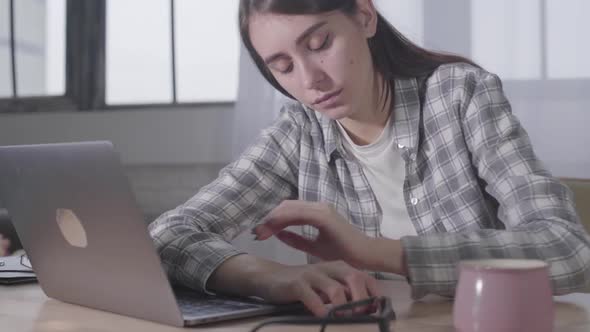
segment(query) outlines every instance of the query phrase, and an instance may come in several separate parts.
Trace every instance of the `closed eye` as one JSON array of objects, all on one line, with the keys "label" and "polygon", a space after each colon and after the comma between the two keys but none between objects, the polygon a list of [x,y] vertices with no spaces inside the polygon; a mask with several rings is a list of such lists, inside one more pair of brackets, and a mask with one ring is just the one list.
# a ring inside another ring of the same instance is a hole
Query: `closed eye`
[{"label": "closed eye", "polygon": [[284,59],[278,59],[274,61],[267,67],[274,71],[279,73],[284,74],[291,72],[293,68],[293,63],[290,59],[286,58],[282,58]]},{"label": "closed eye", "polygon": [[293,63],[291,63],[287,68],[283,70],[279,70],[279,72],[282,74],[286,74],[290,73],[293,69]]},{"label": "closed eye", "polygon": [[331,39],[331,35],[327,33],[323,40],[323,42],[319,46],[314,48],[314,47],[309,46],[308,49],[311,51],[318,51],[323,50],[329,47],[330,45]]}]

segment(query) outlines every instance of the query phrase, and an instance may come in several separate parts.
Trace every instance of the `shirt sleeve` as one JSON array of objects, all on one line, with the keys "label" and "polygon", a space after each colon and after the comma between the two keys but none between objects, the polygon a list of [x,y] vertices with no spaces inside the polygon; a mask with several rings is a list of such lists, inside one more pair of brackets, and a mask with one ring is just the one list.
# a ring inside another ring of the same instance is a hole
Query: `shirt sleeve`
[{"label": "shirt sleeve", "polygon": [[590,238],[580,223],[574,208],[571,191],[545,170],[535,155],[528,136],[511,110],[498,77],[482,70],[476,74],[471,85],[466,90],[461,108],[462,126],[466,143],[479,176],[486,185],[485,190],[499,202],[498,217],[505,225],[506,230],[484,229],[476,231],[438,234],[425,236],[410,236],[402,238],[406,256],[413,297],[418,298],[430,293],[453,297],[458,279],[457,265],[460,260],[488,258],[520,258],[539,259],[548,263],[551,282],[555,295],[581,290],[590,278]]},{"label": "shirt sleeve", "polygon": [[204,187],[193,197],[185,203],[162,215],[149,225],[149,231],[166,272],[173,282],[198,290],[208,292],[205,287],[208,279],[215,269],[227,259],[243,253],[231,245],[230,241],[245,229],[260,221],[267,213],[284,199],[296,197],[300,128],[287,110],[274,125],[262,133],[257,142],[244,152],[237,160],[220,171],[219,177],[215,181]]}]

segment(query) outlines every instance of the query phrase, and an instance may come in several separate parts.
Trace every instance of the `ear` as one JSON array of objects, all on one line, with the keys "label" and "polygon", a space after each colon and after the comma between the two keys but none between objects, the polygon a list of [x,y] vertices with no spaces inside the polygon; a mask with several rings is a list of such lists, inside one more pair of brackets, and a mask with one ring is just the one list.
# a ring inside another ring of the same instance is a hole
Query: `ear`
[{"label": "ear", "polygon": [[357,18],[358,22],[363,30],[367,38],[371,38],[375,35],[377,27],[378,16],[377,11],[373,3],[373,0],[356,0],[358,9]]}]

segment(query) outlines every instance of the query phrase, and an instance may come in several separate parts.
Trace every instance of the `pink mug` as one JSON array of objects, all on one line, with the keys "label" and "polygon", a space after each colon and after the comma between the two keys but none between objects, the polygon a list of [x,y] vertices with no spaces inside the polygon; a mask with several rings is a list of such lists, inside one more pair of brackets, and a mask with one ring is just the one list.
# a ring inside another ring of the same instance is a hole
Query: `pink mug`
[{"label": "pink mug", "polygon": [[548,274],[548,264],[540,260],[518,259],[487,259],[483,260],[467,260],[459,262],[459,279],[455,295],[453,311],[454,326],[458,332],[520,332],[524,331],[545,332],[553,331],[554,313],[552,291]]}]

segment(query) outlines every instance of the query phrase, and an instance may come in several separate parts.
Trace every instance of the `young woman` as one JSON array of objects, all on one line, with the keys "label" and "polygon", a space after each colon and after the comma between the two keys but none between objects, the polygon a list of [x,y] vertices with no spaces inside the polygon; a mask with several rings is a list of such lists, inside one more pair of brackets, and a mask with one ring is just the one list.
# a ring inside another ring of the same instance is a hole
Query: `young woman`
[{"label": "young woman", "polygon": [[[579,222],[573,206],[570,191],[545,170],[533,152],[529,139],[513,113],[502,91],[500,79],[463,58],[426,51],[408,41],[379,15],[371,0],[241,0],[240,5],[241,37],[262,74],[273,86],[294,100],[286,104],[279,119],[236,161],[225,168],[217,179],[182,205],[158,218],[149,228],[171,280],[196,289],[259,296],[273,302],[301,301],[318,316],[326,313],[324,302],[336,305],[378,294],[375,278],[386,278],[396,274],[408,279],[415,299],[429,293],[453,296],[457,280],[456,264],[463,259],[494,258],[528,258],[548,261],[553,289],[556,294],[574,291],[584,286],[590,272],[589,238]],[[310,265],[287,266],[241,253],[228,242],[239,233],[252,225],[259,241],[275,235],[279,240],[308,254]],[[294,225],[302,225],[303,236],[285,229]]]}]

